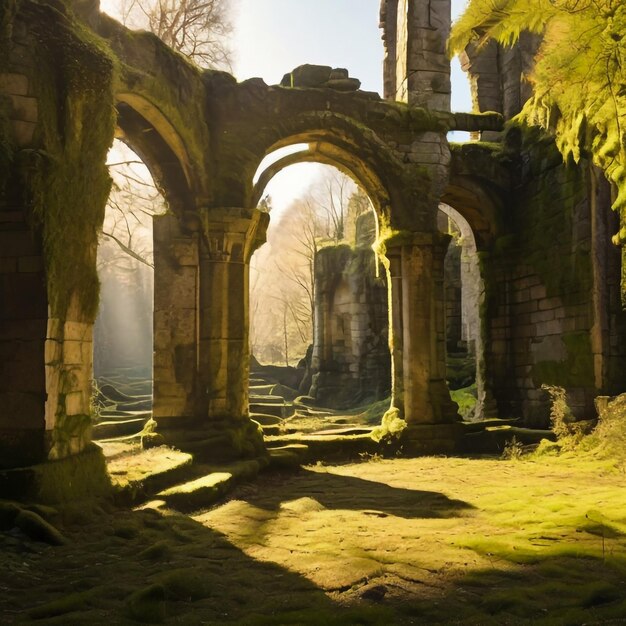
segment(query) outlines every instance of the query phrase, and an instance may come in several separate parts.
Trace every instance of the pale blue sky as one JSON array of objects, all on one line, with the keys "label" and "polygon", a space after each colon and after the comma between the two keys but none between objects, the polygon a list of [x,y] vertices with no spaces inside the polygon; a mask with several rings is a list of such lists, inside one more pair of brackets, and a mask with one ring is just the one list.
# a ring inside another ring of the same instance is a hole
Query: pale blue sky
[{"label": "pale blue sky", "polygon": [[[379,25],[379,0],[234,0],[233,16],[235,20],[235,75],[241,80],[252,77],[261,77],[269,84],[278,84],[284,74],[305,63],[347,68],[351,75],[361,80],[362,89],[382,93],[382,71],[383,47]],[[469,110],[471,105],[467,83],[457,63],[453,70],[453,110]],[[455,18],[465,6],[465,0],[452,0],[452,13]]]}]

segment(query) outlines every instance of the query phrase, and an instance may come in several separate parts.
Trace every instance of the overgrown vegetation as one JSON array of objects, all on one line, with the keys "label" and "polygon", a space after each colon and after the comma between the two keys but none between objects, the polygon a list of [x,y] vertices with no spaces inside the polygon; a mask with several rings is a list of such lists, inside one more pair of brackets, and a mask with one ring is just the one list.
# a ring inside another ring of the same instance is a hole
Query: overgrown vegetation
[{"label": "overgrown vegetation", "polygon": [[523,109],[520,119],[532,125],[539,126],[554,133],[557,145],[565,160],[571,159],[575,162],[588,155],[602,170],[618,191],[612,208],[620,212],[621,231],[614,237],[615,244],[626,242],[626,81],[624,43],[626,39],[626,5],[620,0],[471,0],[466,11],[453,27],[450,45],[451,51],[460,52],[471,42],[481,45],[491,38],[506,46],[516,42],[524,30],[542,35],[543,39],[530,80],[535,92]]},{"label": "overgrown vegetation", "polygon": [[79,309],[87,319],[93,319],[97,310],[99,289],[95,260],[98,230],[102,224],[105,204],[109,193],[111,181],[105,164],[107,152],[113,138],[115,119],[113,88],[115,65],[113,58],[104,45],[72,18],[49,5],[24,4],[23,8],[32,24],[33,31],[39,40],[37,70],[41,79],[37,85],[39,124],[42,150],[24,150],[18,155],[21,171],[32,194],[30,199],[34,221],[42,230],[49,302],[53,317],[64,318],[73,296],[78,299]]},{"label": "overgrown vegetation", "polygon": [[543,440],[530,458],[534,459],[542,457],[563,454],[566,458],[570,453],[583,460],[607,460],[614,467],[626,467],[626,393],[611,399],[602,397],[598,398],[599,416],[597,423],[592,420],[576,421],[567,402],[566,390],[561,387],[548,385],[541,386],[551,397],[550,417],[551,427],[557,437],[556,443]]}]

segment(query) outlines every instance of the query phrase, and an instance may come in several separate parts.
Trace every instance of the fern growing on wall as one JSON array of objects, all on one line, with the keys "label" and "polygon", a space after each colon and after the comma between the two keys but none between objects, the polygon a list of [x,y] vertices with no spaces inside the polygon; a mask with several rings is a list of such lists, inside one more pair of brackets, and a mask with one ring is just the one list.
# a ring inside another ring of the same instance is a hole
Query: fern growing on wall
[{"label": "fern growing on wall", "polygon": [[534,95],[526,104],[519,117],[521,121],[544,128],[554,134],[558,147],[565,160],[572,159],[577,162],[584,156],[590,157],[605,173],[606,177],[614,184],[616,192],[613,208],[620,212],[620,232],[613,238],[616,244],[626,244],[626,3],[622,0],[471,0],[467,9],[453,27],[449,47],[455,54],[471,43],[479,45],[493,38],[503,45],[515,44],[524,30],[542,35],[543,39],[530,80],[534,88]]}]

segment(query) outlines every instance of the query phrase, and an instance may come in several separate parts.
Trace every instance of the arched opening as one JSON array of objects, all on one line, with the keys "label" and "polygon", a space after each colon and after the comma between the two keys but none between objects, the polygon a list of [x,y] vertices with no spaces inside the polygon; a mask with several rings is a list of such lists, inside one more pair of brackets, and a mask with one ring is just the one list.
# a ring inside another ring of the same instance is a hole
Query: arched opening
[{"label": "arched opening", "polygon": [[[373,203],[348,166],[347,159],[332,160],[330,145],[318,144],[278,149],[262,162],[257,172],[254,196],[262,210],[270,210],[270,222],[266,242],[252,257],[250,278],[251,416],[268,427],[281,418],[290,417],[290,426],[301,427],[303,417],[311,424],[311,413],[321,416],[320,406],[331,411],[320,420],[313,420],[318,428],[330,427],[338,414],[376,402],[387,408],[391,387],[391,369],[388,342],[388,316],[386,275],[378,267],[378,261],[372,248],[377,236],[378,225]],[[333,146],[335,157],[340,151]],[[281,395],[284,402],[275,399]]]},{"label": "arched opening", "polygon": [[481,303],[484,297],[484,285],[480,270],[475,237],[470,225],[462,215],[448,204],[440,203],[437,223],[441,232],[448,233],[451,237],[444,263],[445,285],[446,350],[446,363],[447,379],[452,398],[459,406],[459,414],[466,420],[476,419],[482,417],[484,397],[484,351],[481,318]]},{"label": "arched opening", "polygon": [[115,140],[107,160],[113,183],[107,206],[97,256],[98,275],[101,285],[99,310],[94,329],[94,379],[97,422],[94,428],[94,439],[104,439],[132,435],[141,431],[150,415],[152,404],[154,261],[153,254],[152,218],[166,211],[166,203],[145,163],[130,147],[119,140]]}]

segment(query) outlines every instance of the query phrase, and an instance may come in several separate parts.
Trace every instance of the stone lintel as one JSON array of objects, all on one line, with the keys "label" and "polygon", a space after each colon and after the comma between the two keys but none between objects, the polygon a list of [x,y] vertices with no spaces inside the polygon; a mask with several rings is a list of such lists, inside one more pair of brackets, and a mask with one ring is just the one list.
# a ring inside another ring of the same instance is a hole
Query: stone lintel
[{"label": "stone lintel", "polygon": [[485,131],[502,131],[504,128],[504,118],[501,113],[493,112],[489,112],[477,114],[459,112],[452,115],[450,130],[455,130],[472,132]]}]

